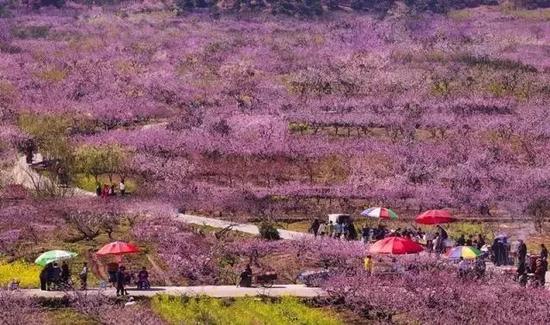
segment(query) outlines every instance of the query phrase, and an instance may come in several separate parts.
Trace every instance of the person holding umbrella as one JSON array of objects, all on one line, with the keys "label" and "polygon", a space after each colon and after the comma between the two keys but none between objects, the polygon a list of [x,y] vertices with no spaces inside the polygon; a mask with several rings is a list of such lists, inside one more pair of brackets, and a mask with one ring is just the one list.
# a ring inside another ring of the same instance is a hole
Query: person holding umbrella
[{"label": "person holding umbrella", "polygon": [[[77,254],[72,252],[60,250],[51,250],[43,253],[35,259],[35,264],[45,267],[40,274],[41,290],[51,290],[52,286],[52,283],[58,283],[61,278],[61,269],[57,266],[57,262],[66,260],[77,256]],[[54,265],[58,267],[55,269],[54,270]]]},{"label": "person holding umbrella", "polygon": [[42,270],[40,273],[39,277],[40,279],[40,286],[42,291],[48,291],[49,289],[49,280],[48,276],[51,272],[51,268],[53,267],[51,263],[48,263]]},{"label": "person holding umbrella", "polygon": [[125,267],[124,266],[120,266],[116,274],[116,295],[118,296],[122,296],[127,295],[127,293],[125,289],[126,277]]},{"label": "person holding umbrella", "polygon": [[61,267],[61,273],[60,277],[61,283],[65,286],[71,285],[70,284],[71,272],[69,267],[65,260],[64,262],[63,260]]}]

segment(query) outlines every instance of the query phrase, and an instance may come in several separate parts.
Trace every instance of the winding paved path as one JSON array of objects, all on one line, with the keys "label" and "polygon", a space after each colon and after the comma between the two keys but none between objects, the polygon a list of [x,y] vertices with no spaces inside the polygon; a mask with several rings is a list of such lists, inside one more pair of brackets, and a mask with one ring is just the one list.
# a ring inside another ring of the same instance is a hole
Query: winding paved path
[{"label": "winding paved path", "polygon": [[[34,170],[26,162],[26,158],[23,156],[18,159],[15,164],[11,172],[10,177],[14,183],[19,184],[28,189],[35,190],[38,188],[42,189],[53,186],[57,186],[59,185],[53,184],[52,180],[46,177],[41,175]],[[95,193],[90,192],[83,190],[79,188],[70,188],[71,193],[78,196],[95,196]],[[33,162],[37,163],[42,161],[43,159],[42,155],[36,153],[33,158]]]},{"label": "winding paved path", "polygon": [[[13,182],[35,191],[37,185],[42,188],[46,186],[52,186],[52,181],[46,177],[42,176],[32,169],[26,162],[25,157],[20,157],[15,164],[12,170],[11,175]],[[228,221],[205,217],[185,214],[176,214],[175,219],[187,223],[199,225],[204,225],[216,228],[225,228],[231,226],[232,230],[238,231],[254,235],[259,235],[259,228],[253,224],[241,224]],[[311,237],[313,236],[310,234],[279,229],[278,230],[282,239],[293,240]],[[94,196],[97,194],[78,188],[71,188],[72,194],[79,196]],[[39,154],[35,154],[33,161],[40,162],[44,158]]]},{"label": "winding paved path", "polygon": [[[235,297],[256,296],[263,295],[275,297],[284,296],[307,297],[315,297],[322,296],[326,294],[322,289],[318,288],[307,287],[303,285],[275,285],[271,288],[255,287],[251,288],[247,288],[232,286],[201,286],[179,287],[155,287],[150,290],[136,290],[128,289],[129,296],[146,297],[151,297],[159,294],[163,294],[175,296],[207,296],[220,298]],[[22,289],[18,291],[23,295],[29,297],[61,298],[68,294],[83,294],[83,293],[95,295],[102,294],[106,296],[112,297],[116,296],[116,290],[111,288],[106,289],[92,289],[85,291],[68,292],[56,291],[42,291],[38,289]]]},{"label": "winding paved path", "polygon": [[[231,230],[233,230],[255,235],[259,235],[259,229],[257,225],[251,224],[241,224],[228,221],[211,218],[192,215],[184,214],[178,214],[175,218],[180,221],[187,223],[199,225],[204,225],[217,228],[225,228],[231,226]],[[312,235],[307,233],[297,232],[280,229],[278,229],[281,238],[288,240],[295,240],[312,237]]]}]

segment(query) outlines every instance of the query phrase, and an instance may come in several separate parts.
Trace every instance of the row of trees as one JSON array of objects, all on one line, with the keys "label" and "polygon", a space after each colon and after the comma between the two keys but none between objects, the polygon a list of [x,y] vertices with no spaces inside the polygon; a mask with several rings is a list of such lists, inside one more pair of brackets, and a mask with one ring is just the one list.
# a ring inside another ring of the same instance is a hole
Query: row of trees
[{"label": "row of trees", "polygon": [[[38,163],[32,156],[41,153],[43,160],[40,167],[44,168],[54,183],[61,183],[61,185],[71,185],[77,176],[94,177],[95,181],[99,182],[99,176],[107,175],[112,183],[114,174],[124,178],[128,170],[129,152],[118,145],[79,145],[70,138],[74,125],[77,121],[61,116],[52,115],[48,116],[39,116],[27,114],[21,114],[18,123],[23,132],[9,139],[19,150],[27,155],[27,163]],[[60,193],[44,188],[38,188],[46,182],[35,180],[36,189],[44,194],[56,195]],[[38,174],[40,178],[43,174]]]},{"label": "row of trees", "polygon": [[[28,26],[24,19],[9,21],[18,28],[2,37],[6,42],[21,49],[20,54],[2,56],[7,77],[1,82],[3,103],[9,108],[3,119],[24,129],[48,157],[67,162],[66,170],[72,174],[133,173],[147,182],[147,188],[186,208],[213,211],[261,211],[265,205],[276,206],[277,197],[295,198],[299,206],[313,207],[315,198],[337,202],[365,198],[354,207],[374,202],[416,212],[420,207],[447,206],[477,215],[523,215],[531,201],[547,198],[548,126],[546,61],[530,43],[544,42],[545,25],[537,22],[502,17],[498,11],[471,11],[466,18],[452,21],[442,16],[412,17],[400,20],[351,15],[313,23],[291,19],[249,20],[206,21],[185,17],[157,18],[147,29],[130,19],[104,14],[105,24],[65,24],[73,18],[53,19],[33,15],[35,24]],[[528,46],[530,54],[515,60],[506,57],[512,50]],[[45,32],[26,32],[28,28],[49,24]],[[124,38],[111,38],[110,30],[128,36]],[[506,45],[510,36],[519,43],[512,47]],[[167,23],[174,24],[174,29],[165,29]],[[76,34],[89,36],[64,38]]]}]

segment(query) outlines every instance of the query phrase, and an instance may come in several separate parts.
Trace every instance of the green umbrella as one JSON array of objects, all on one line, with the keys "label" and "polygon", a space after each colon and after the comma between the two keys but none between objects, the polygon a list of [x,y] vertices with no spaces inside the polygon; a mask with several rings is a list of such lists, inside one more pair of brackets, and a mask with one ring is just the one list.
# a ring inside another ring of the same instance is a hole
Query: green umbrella
[{"label": "green umbrella", "polygon": [[35,260],[35,264],[39,265],[44,266],[50,263],[65,260],[70,259],[78,255],[77,253],[61,250],[52,250],[43,253]]}]

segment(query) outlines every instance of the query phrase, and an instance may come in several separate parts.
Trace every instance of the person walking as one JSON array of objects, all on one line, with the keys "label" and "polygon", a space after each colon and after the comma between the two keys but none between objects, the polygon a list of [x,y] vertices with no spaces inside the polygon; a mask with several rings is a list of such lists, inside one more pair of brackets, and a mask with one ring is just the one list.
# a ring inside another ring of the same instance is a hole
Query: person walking
[{"label": "person walking", "polygon": [[548,257],[548,251],[544,244],[540,244],[541,249],[540,254],[540,258],[546,261],[547,261]]},{"label": "person walking", "polygon": [[319,230],[318,231],[320,236],[323,237],[326,235],[326,230],[327,226],[325,222],[321,222],[319,226]]},{"label": "person walking", "polygon": [[361,231],[361,233],[363,241],[365,244],[369,242],[370,238],[370,229],[366,223],[362,228]]},{"label": "person walking", "polygon": [[[521,264],[525,265],[527,252],[527,247],[523,240],[520,239],[517,251],[518,257],[518,264],[521,265]],[[495,253],[496,256],[497,254],[497,252],[493,252]]]},{"label": "person walking", "polygon": [[350,240],[356,240],[357,238],[357,231],[353,222],[349,222],[347,226],[347,239]]},{"label": "person walking", "polygon": [[547,261],[541,258],[538,258],[536,262],[535,272],[534,270],[535,277],[538,283],[541,287],[544,287],[545,283],[545,278],[548,267],[548,265]]},{"label": "person walking", "polygon": [[456,246],[464,246],[466,241],[465,242],[465,238],[464,234],[461,234],[459,238],[456,241]]},{"label": "person walking", "polygon": [[96,184],[96,191],[95,189],[97,197],[101,197],[102,195],[102,190],[101,185],[98,181]]},{"label": "person walking", "polygon": [[39,277],[40,281],[40,287],[42,291],[47,291],[48,289],[48,282],[49,278],[48,277],[51,272],[52,265],[53,264],[49,263],[41,270]]},{"label": "person walking", "polygon": [[84,262],[83,265],[82,269],[79,274],[80,284],[81,291],[82,290],[87,290],[87,285],[88,269],[87,262]]},{"label": "person walking", "polygon": [[116,274],[116,295],[118,296],[122,296],[126,295],[125,285],[126,279],[125,267],[124,266],[120,266]]},{"label": "person walking", "polygon": [[123,196],[125,195],[126,188],[125,184],[125,180],[123,179],[122,178],[119,184],[119,187],[120,195]]},{"label": "person walking", "polygon": [[61,274],[60,279],[61,277],[61,282],[64,286],[68,286],[70,283],[71,272],[69,267],[65,260],[64,262],[63,260],[61,267]]},{"label": "person walking", "polygon": [[59,289],[60,285],[61,277],[61,273],[62,273],[61,269],[57,263],[54,263],[50,273],[49,280],[52,286],[53,286],[57,289]]},{"label": "person walking", "polygon": [[308,232],[313,233],[314,237],[317,237],[320,225],[318,218],[315,218],[308,231]]},{"label": "person walking", "polygon": [[329,221],[328,228],[328,234],[330,238],[333,238],[334,236],[335,229],[334,225],[332,221]]},{"label": "person walking", "polygon": [[342,231],[343,225],[340,223],[336,222],[335,226],[334,227],[334,238],[340,238],[341,234],[342,236],[343,229]]}]

